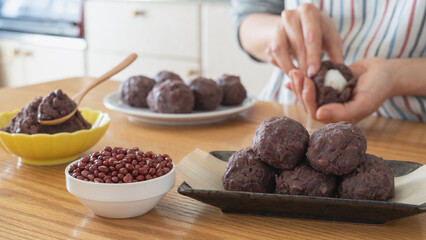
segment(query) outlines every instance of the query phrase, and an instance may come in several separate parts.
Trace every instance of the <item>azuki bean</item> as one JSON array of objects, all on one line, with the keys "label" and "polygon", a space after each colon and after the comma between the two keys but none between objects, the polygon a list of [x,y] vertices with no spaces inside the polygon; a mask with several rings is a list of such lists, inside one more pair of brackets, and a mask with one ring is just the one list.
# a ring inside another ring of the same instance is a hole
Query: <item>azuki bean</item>
[{"label": "azuki bean", "polygon": [[103,150],[95,152],[83,158],[69,167],[69,173],[74,177],[84,181],[88,181],[100,183],[128,183],[148,180],[162,176],[170,171],[173,166],[171,157],[166,154],[156,154],[151,151],[145,153],[137,148],[129,148],[113,147],[106,146]]}]

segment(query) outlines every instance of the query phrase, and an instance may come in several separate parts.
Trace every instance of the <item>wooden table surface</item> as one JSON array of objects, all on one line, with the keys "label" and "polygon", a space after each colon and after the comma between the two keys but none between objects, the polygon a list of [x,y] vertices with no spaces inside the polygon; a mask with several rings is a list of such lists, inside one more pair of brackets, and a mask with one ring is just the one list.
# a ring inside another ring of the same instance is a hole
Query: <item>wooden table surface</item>
[{"label": "wooden table surface", "polygon": [[[0,150],[0,238],[15,239],[114,239],[122,238],[137,239],[286,239],[426,239],[426,213],[388,222],[383,225],[375,225],[244,215],[222,213],[219,209],[178,194],[176,189],[183,182],[178,175],[174,187],[153,210],[144,215],[129,219],[110,219],[96,216],[82,205],[77,199],[66,190],[64,172],[65,165],[42,167],[32,166],[19,162],[17,157]],[[155,153],[168,153],[176,163],[197,147],[205,151],[220,150],[238,150],[250,145],[255,130],[261,121],[273,116],[286,115],[302,123],[311,133],[323,125],[308,119],[301,107],[261,102],[247,112],[235,118],[214,124],[190,126],[163,126],[129,122],[127,116],[105,108],[102,102],[104,95],[118,90],[118,82],[107,81],[88,94],[81,105],[109,113],[111,120],[111,124],[107,132],[99,142],[84,155],[107,146],[138,147],[145,151],[151,150]],[[368,141],[367,152],[389,159],[426,163],[426,124],[400,121],[373,117],[369,117],[358,124]],[[86,78],[76,78],[13,89],[0,88],[0,111],[8,111],[25,106],[36,96],[43,96],[60,87],[71,96],[93,79]]]}]

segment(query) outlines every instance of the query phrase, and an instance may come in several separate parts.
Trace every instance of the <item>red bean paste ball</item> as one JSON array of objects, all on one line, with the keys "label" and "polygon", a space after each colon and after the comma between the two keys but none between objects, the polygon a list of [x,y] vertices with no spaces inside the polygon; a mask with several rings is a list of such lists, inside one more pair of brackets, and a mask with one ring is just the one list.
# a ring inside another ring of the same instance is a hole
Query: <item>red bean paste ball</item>
[{"label": "red bean paste ball", "polygon": [[164,82],[155,85],[151,92],[148,94],[147,101],[149,107],[152,111],[162,113],[191,113],[193,109],[194,105],[194,96],[192,91],[185,83],[178,81],[174,81],[168,80]]},{"label": "red bean paste ball", "polygon": [[161,83],[167,80],[175,80],[183,82],[182,78],[178,75],[175,73],[168,71],[160,71],[154,78],[154,79],[157,83]]},{"label": "red bean paste ball", "polygon": [[[348,101],[351,99],[353,91],[357,83],[357,78],[353,76],[351,71],[346,65],[342,64],[335,64],[330,61],[324,61],[321,66],[318,72],[312,79],[315,85],[316,89],[316,100],[318,107],[330,103],[343,103]],[[337,90],[330,86],[325,86],[325,78],[326,74],[330,69],[334,69],[339,71],[341,75],[345,78],[347,82],[342,91]]]},{"label": "red bean paste ball", "polygon": [[272,117],[262,122],[256,130],[253,140],[253,151],[266,163],[273,167],[283,170],[288,169],[292,169],[304,158],[309,140],[309,133],[300,123],[290,118],[283,116],[278,117]]},{"label": "red bean paste ball", "polygon": [[73,177],[85,181],[104,183],[126,183],[139,182],[160,177],[170,172],[173,167],[172,159],[166,154],[155,154],[151,151],[145,152],[141,151],[138,147],[130,148],[115,147],[113,148],[107,146],[101,151],[96,152],[84,157],[69,167],[69,174]]},{"label": "red bean paste ball", "polygon": [[383,201],[393,197],[395,192],[394,185],[394,176],[390,167],[386,164],[382,158],[367,154],[365,162],[349,174],[344,176],[338,190],[338,194],[339,198],[373,200],[379,200]]},{"label": "red bean paste ball", "polygon": [[194,79],[190,82],[189,86],[193,92],[195,98],[194,103],[194,110],[210,110],[214,109],[221,103],[223,95],[222,89],[218,86],[214,80],[208,79],[201,77]]},{"label": "red bean paste ball", "polygon": [[246,100],[247,94],[245,87],[242,84],[240,80],[239,76],[238,76],[223,74],[217,81],[218,85],[222,88],[223,92],[223,98],[221,104],[230,106],[233,105],[238,105],[242,103],[245,98]]},{"label": "red bean paste ball", "polygon": [[328,197],[332,197],[335,195],[336,185],[336,177],[331,175],[326,175],[322,173],[318,172],[313,169],[306,163],[302,163],[297,166],[294,170],[284,170],[280,175],[276,177],[276,192],[280,194],[301,195],[315,196]]},{"label": "red bean paste ball", "polygon": [[60,88],[55,91],[50,93],[45,97],[44,96],[38,108],[38,120],[51,120],[60,118],[67,115],[73,111],[77,107],[76,103],[65,94]]},{"label": "red bean paste ball", "polygon": [[308,150],[306,155],[312,167],[316,170],[327,174],[342,175],[347,174],[354,170],[358,165],[364,162],[367,145],[365,137],[357,127],[347,122],[340,122],[338,123],[331,123],[324,126],[312,134],[309,144]]},{"label": "red bean paste ball", "polygon": [[29,104],[23,108],[11,119],[8,127],[1,129],[4,131],[11,133],[15,133],[34,134],[41,133],[52,134],[64,132],[74,132],[80,130],[87,129],[91,129],[91,124],[84,119],[81,114],[78,110],[71,118],[63,123],[56,125],[46,126],[48,125],[42,125],[39,123],[37,118],[38,114],[38,109],[43,99],[42,97],[37,97]]},{"label": "red bean paste ball", "polygon": [[250,147],[246,148],[236,152],[230,157],[224,174],[222,180],[223,185],[226,190],[235,191],[242,191],[266,193],[274,192],[275,186],[275,170],[271,167],[262,162],[260,158],[256,155]]},{"label": "red bean paste ball", "polygon": [[144,108],[148,106],[146,99],[149,92],[151,91],[155,84],[155,82],[153,79],[143,76],[133,76],[120,83],[120,87],[121,99],[126,103],[131,106],[135,107]]}]

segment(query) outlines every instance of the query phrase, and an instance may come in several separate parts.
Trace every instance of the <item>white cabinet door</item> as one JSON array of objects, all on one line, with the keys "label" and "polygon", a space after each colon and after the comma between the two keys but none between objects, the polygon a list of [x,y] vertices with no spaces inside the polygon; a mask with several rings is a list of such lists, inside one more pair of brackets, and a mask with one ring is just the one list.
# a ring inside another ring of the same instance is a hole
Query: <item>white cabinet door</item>
[{"label": "white cabinet door", "polygon": [[13,40],[0,40],[0,86],[16,87],[25,85],[34,84],[66,78],[84,76],[85,74],[85,55],[83,49],[67,49],[56,47],[49,47],[30,44]]},{"label": "white cabinet door", "polygon": [[[196,76],[199,72],[200,66],[198,62],[190,61],[175,61],[171,60],[147,58],[141,55],[128,67],[116,75],[111,78],[114,80],[124,80],[131,76],[138,75],[144,75],[153,78],[159,71],[166,70],[175,72],[185,80],[190,80]],[[88,51],[87,58],[88,67],[87,70],[89,76],[94,77],[100,76],[123,60],[129,54],[121,54],[105,53],[105,51]]]},{"label": "white cabinet door", "polygon": [[258,63],[248,57],[239,47],[237,43],[236,36],[233,30],[233,24],[231,12],[231,7],[229,3],[202,3],[202,10],[202,71],[204,76],[216,79],[223,73],[239,75],[243,83],[249,92],[253,94],[258,95],[269,79],[273,69],[273,65],[266,63]]},{"label": "white cabinet door", "polygon": [[160,57],[178,60],[199,61],[200,50],[199,39],[199,30],[200,26],[199,13],[199,4],[194,2],[170,2],[152,1],[146,2],[116,1],[93,1],[89,0],[85,2],[85,36],[87,40],[89,49],[105,50],[112,52],[140,52],[149,57]]},{"label": "white cabinet door", "polygon": [[85,57],[84,50],[65,49],[31,45],[26,45],[23,49],[23,53],[25,60],[25,67],[27,71],[27,84],[33,84],[67,78],[85,76]]},{"label": "white cabinet door", "polygon": [[0,87],[7,86],[14,87],[21,86],[26,84],[26,73],[24,65],[24,59],[21,55],[22,44],[14,41],[4,40],[0,40]]}]

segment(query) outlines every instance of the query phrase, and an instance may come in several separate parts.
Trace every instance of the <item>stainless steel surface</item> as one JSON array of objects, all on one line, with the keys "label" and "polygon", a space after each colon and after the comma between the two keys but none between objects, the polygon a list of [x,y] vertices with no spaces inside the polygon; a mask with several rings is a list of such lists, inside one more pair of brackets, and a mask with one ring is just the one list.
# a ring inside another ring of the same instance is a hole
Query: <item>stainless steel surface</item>
[{"label": "stainless steel surface", "polygon": [[83,29],[82,31],[83,0],[9,0],[0,0],[0,30],[14,31],[52,35],[76,37],[82,37]]}]

